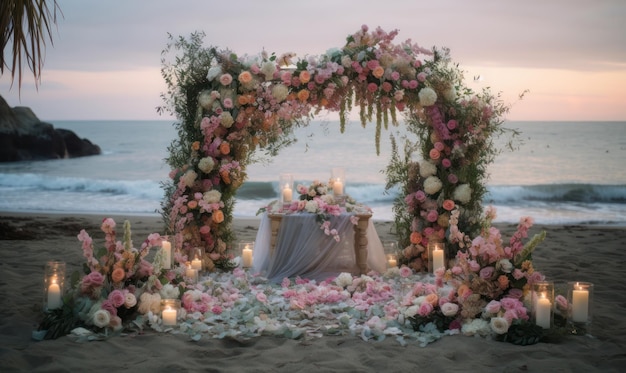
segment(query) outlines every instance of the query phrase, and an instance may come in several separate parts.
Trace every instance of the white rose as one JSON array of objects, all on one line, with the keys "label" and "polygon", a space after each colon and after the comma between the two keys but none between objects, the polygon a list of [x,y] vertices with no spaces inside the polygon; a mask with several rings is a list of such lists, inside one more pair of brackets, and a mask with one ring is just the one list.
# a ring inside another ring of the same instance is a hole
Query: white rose
[{"label": "white rose", "polygon": [[347,68],[351,67],[352,63],[352,62],[351,58],[347,55],[344,55],[341,59],[341,63],[343,67]]},{"label": "white rose", "polygon": [[415,316],[418,312],[420,307],[419,305],[414,305],[407,308],[404,313],[406,317],[411,317]]},{"label": "white rose", "polygon": [[491,318],[490,323],[491,330],[497,334],[504,334],[508,332],[509,326],[508,322],[505,318],[501,317],[495,317]]},{"label": "white rose", "polygon": [[221,66],[213,66],[208,70],[207,77],[208,80],[211,81],[217,77],[222,75],[222,70]]},{"label": "white rose", "polygon": [[433,195],[440,191],[443,185],[441,181],[438,177],[434,176],[429,176],[424,182],[424,192],[425,192],[430,195]]},{"label": "white rose", "polygon": [[212,190],[208,191],[203,194],[203,200],[207,202],[208,203],[219,203],[221,199],[221,192],[217,191],[219,190]]},{"label": "white rose", "polygon": [[509,259],[504,258],[506,259],[502,259],[497,263],[496,268],[502,272],[507,273],[511,273],[513,269],[513,265],[509,260]]},{"label": "white rose", "polygon": [[448,302],[441,305],[441,310],[444,316],[451,317],[456,315],[459,309],[459,308],[458,304]]},{"label": "white rose", "polygon": [[198,101],[199,105],[205,109],[210,110],[211,108],[212,103],[214,102],[214,98],[212,96],[210,91],[209,90],[205,90],[200,93],[198,97]]},{"label": "white rose", "polygon": [[93,320],[94,325],[98,327],[103,328],[108,326],[111,320],[111,316],[109,312],[106,310],[100,309],[94,313]]},{"label": "white rose", "polygon": [[320,197],[324,203],[329,204],[334,204],[334,198],[332,195],[328,194],[325,194]]},{"label": "white rose", "polygon": [[199,160],[198,167],[202,172],[206,173],[210,173],[213,169],[215,165],[215,163],[212,157],[205,157]]},{"label": "white rose", "polygon": [[134,294],[129,292],[127,292],[125,296],[125,300],[124,304],[126,308],[131,308],[133,307],[137,304],[137,300]]},{"label": "white rose", "polygon": [[488,335],[490,330],[490,326],[488,322],[482,319],[478,318],[479,319],[473,319],[469,322],[463,324],[461,331],[463,335],[472,336],[477,334],[483,336]]},{"label": "white rose", "polygon": [[420,176],[424,177],[425,178],[436,174],[437,170],[437,169],[436,165],[431,162],[427,161],[423,161],[418,165],[420,165],[420,169],[419,170]]},{"label": "white rose", "polygon": [[272,87],[272,95],[276,100],[279,104],[280,103],[286,99],[289,93],[288,89],[285,85],[281,84],[278,84]]},{"label": "white rose", "polygon": [[437,99],[437,94],[433,89],[429,87],[425,87],[420,90],[418,94],[419,100],[421,105],[427,107],[425,106],[430,106],[434,105]]},{"label": "white rose", "polygon": [[351,274],[349,273],[343,272],[335,279],[335,283],[339,286],[343,288],[345,288],[350,285],[352,284],[353,279]]},{"label": "white rose", "polygon": [[184,184],[188,187],[192,187],[194,184],[197,177],[197,173],[196,172],[192,170],[188,170],[183,176]]},{"label": "white rose", "polygon": [[463,204],[468,204],[471,200],[471,195],[472,191],[469,185],[470,184],[462,184],[455,188],[455,189],[453,193],[453,199]]}]

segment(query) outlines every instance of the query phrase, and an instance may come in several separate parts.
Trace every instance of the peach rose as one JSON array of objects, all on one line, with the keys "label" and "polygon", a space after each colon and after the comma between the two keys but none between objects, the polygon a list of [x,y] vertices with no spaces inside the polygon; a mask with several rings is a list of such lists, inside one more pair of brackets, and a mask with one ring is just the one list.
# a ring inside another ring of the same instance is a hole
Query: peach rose
[{"label": "peach rose", "polygon": [[226,155],[230,153],[230,146],[228,142],[222,142],[219,147],[220,151],[223,155]]},{"label": "peach rose", "polygon": [[212,215],[212,221],[218,224],[223,222],[224,220],[224,215],[222,211],[223,210],[215,210]]},{"label": "peach rose", "polygon": [[422,239],[422,235],[418,232],[412,232],[410,236],[410,242],[413,244],[417,244],[421,243]]},{"label": "peach rose", "polygon": [[238,79],[243,85],[252,81],[252,76],[250,72],[248,71],[244,71],[239,74]]},{"label": "peach rose", "polygon": [[307,83],[309,82],[311,77],[309,72],[305,70],[306,71],[301,71],[298,77],[301,82],[303,83]]},{"label": "peach rose", "polygon": [[192,150],[197,151],[200,149],[200,142],[198,141],[194,141],[191,146]]},{"label": "peach rose", "polygon": [[436,160],[440,158],[440,151],[434,148],[430,150],[429,155],[431,159]]},{"label": "peach rose", "polygon": [[430,304],[434,307],[436,307],[438,304],[438,298],[437,294],[435,294],[431,293],[431,294],[426,295],[424,299],[424,302],[426,302]]},{"label": "peach rose", "polygon": [[373,69],[372,74],[375,77],[379,79],[383,76],[384,72],[384,68],[380,66],[377,66],[377,67]]},{"label": "peach rose", "polygon": [[198,202],[194,200],[190,201],[189,201],[187,205],[189,209],[194,209],[198,206]]},{"label": "peach rose", "polygon": [[443,201],[442,207],[446,210],[450,211],[454,209],[455,205],[455,203],[454,201],[450,199],[447,199]]},{"label": "peach rose", "polygon": [[298,99],[302,102],[307,101],[310,95],[308,90],[304,89],[302,90],[300,90],[297,95]]},{"label": "peach rose", "polygon": [[111,276],[112,281],[117,283],[123,281],[126,275],[124,269],[117,267],[119,268],[115,268],[112,273]]}]

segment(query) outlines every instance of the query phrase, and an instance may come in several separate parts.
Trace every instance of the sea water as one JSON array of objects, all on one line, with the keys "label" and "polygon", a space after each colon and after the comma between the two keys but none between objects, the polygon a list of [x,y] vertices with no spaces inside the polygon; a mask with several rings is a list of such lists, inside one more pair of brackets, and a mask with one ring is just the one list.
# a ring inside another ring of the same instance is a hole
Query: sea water
[{"label": "sea water", "polygon": [[[626,225],[626,122],[512,122],[506,122],[506,127],[518,129],[521,133],[518,149],[501,153],[489,168],[488,191],[483,204],[496,206],[499,222],[516,223],[522,216],[532,216],[538,224],[589,224]],[[159,215],[164,197],[162,183],[168,179],[169,168],[164,160],[168,155],[168,148],[177,135],[172,120],[150,121],[59,121],[48,121],[56,127],[68,129],[100,146],[102,155],[70,159],[0,163],[0,211],[90,213],[104,215]],[[346,171],[346,193],[373,208],[376,220],[393,220],[393,200],[398,197],[397,189],[386,190],[385,170],[391,155],[390,135],[398,138],[408,134],[403,125],[383,129],[377,152],[375,125],[369,124],[364,127],[356,121],[349,122],[342,134],[337,121],[321,119],[296,130],[296,143],[284,149],[275,158],[263,158],[247,168],[248,178],[238,193],[234,213],[235,217],[254,217],[259,209],[277,197],[277,184],[280,173],[293,173],[297,183],[307,184],[315,180],[328,181],[332,167],[344,167]],[[504,148],[508,137],[496,139],[499,148]]]}]

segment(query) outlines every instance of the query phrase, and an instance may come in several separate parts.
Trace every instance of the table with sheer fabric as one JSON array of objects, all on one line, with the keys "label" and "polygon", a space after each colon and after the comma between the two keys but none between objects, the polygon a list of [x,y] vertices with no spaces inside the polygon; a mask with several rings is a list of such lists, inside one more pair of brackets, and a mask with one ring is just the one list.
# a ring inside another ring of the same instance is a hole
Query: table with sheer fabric
[{"label": "table with sheer fabric", "polygon": [[[298,213],[280,214],[263,213],[254,245],[253,272],[261,274],[273,282],[279,282],[286,278],[293,278],[297,277],[321,281],[345,272],[357,275],[366,273],[371,270],[381,273],[387,270],[383,246],[371,219],[371,214],[363,214],[343,213],[330,219],[331,227],[337,230],[340,240],[336,241],[332,235],[328,235],[321,229],[315,214],[302,212]],[[358,220],[357,224],[353,224],[351,216],[356,216]]]}]

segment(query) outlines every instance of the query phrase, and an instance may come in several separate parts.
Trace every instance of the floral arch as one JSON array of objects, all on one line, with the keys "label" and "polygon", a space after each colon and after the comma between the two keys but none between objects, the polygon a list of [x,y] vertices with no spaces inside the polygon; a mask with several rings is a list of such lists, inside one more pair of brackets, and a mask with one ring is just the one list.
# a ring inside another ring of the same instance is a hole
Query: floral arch
[{"label": "floral arch", "polygon": [[[171,181],[164,184],[166,196],[162,204],[164,217],[177,249],[183,253],[200,246],[211,260],[205,262],[209,269],[228,266],[227,253],[234,239],[231,227],[235,193],[246,178],[246,168],[260,151],[270,157],[294,141],[292,130],[323,110],[338,112],[343,131],[349,112],[357,108],[363,125],[373,122],[377,127],[375,142],[379,144],[382,127],[399,125],[398,112],[402,115],[409,131],[417,135],[418,141],[407,139],[401,144],[392,138],[393,154],[387,170],[387,187],[400,186],[401,194],[394,206],[396,228],[404,255],[400,261],[419,271],[423,266],[428,240],[448,239],[448,250],[457,251],[463,244],[463,235],[458,232],[474,233],[480,230],[486,168],[498,152],[491,139],[506,131],[502,126],[508,107],[486,89],[476,93],[465,84],[462,71],[452,62],[447,49],[425,49],[410,41],[394,43],[398,31],[370,30],[364,25],[360,30],[348,36],[343,48],[330,50],[325,54],[297,60],[289,53],[279,55],[238,56],[230,51],[202,46],[203,33],[194,33],[188,38],[172,39],[163,52],[162,74],[169,88],[162,96],[165,104],[158,112],[168,111],[176,115],[179,136],[170,146]],[[182,51],[172,62],[168,62],[171,52]],[[422,159],[414,162],[414,153],[420,154]]]}]

